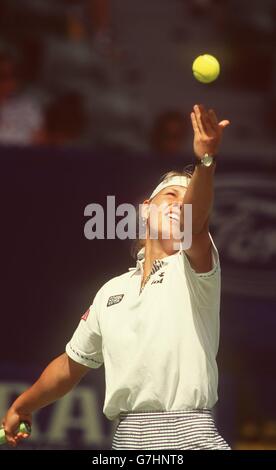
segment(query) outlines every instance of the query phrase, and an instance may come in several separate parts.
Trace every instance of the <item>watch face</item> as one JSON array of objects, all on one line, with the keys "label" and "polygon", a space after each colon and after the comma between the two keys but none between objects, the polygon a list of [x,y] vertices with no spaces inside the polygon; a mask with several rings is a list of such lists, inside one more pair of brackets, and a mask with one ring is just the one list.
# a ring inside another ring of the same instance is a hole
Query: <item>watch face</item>
[{"label": "watch face", "polygon": [[202,164],[205,166],[209,167],[213,162],[213,157],[210,155],[205,155],[202,159]]}]

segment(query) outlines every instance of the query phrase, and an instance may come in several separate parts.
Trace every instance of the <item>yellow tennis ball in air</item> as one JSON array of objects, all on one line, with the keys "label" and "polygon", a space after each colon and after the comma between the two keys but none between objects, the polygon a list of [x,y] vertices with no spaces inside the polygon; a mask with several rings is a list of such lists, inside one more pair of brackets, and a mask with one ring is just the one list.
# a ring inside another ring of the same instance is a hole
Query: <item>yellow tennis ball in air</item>
[{"label": "yellow tennis ball in air", "polygon": [[210,83],[217,79],[219,75],[220,71],[220,65],[217,59],[213,56],[208,54],[204,54],[197,57],[194,61],[192,66],[193,74],[196,79],[202,83]]}]

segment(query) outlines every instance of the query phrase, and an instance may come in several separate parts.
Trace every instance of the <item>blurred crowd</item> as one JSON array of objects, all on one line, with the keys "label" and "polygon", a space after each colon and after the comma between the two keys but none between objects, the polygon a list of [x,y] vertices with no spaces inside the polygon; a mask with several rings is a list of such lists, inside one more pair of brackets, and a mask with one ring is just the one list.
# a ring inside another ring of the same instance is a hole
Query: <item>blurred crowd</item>
[{"label": "blurred crowd", "polygon": [[[186,146],[189,110],[181,107],[162,105],[162,96],[159,104],[143,102],[141,98],[141,82],[147,87],[147,65],[138,60],[127,41],[121,41],[120,28],[126,24],[113,18],[113,9],[119,7],[114,0],[10,0],[0,0],[0,144],[6,145],[88,145],[97,148],[116,148],[129,151],[151,151],[161,154],[180,154]],[[222,34],[224,43],[230,44],[225,65],[226,69],[224,85],[235,88],[273,93],[266,109],[268,128],[275,116],[275,40],[276,8],[274,0],[266,0],[266,8],[256,1],[220,0],[172,0],[181,9],[183,16],[181,22],[171,27],[169,41],[175,48],[177,43],[186,41],[190,23],[186,20],[191,17],[202,29],[204,24],[209,30],[209,37],[215,30],[217,35]],[[166,6],[166,1],[153,1],[157,8]],[[131,6],[125,0],[120,3],[122,9]],[[253,71],[252,64],[257,64]],[[239,10],[238,21],[236,14]]]},{"label": "blurred crowd", "polygon": [[[74,51],[80,63],[84,54],[83,47],[89,45],[91,49],[91,57],[96,54],[100,59],[116,57],[111,37],[108,0],[58,0],[54,2],[42,0],[25,0],[21,1],[3,0],[0,5],[0,22],[1,32],[0,55],[0,143],[6,145],[62,145],[89,142],[88,136],[91,126],[91,112],[85,101],[85,94],[75,78],[85,75],[88,82],[89,80],[91,61],[88,56],[83,60],[84,70],[81,70],[81,63],[74,64]],[[68,53],[71,48],[72,54],[71,59]]]}]

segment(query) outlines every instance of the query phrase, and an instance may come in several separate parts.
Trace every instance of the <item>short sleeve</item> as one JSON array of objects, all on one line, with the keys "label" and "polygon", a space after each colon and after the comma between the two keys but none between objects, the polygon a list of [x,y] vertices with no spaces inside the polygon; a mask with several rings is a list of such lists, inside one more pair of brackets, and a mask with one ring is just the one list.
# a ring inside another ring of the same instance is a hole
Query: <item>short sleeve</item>
[{"label": "short sleeve", "polygon": [[196,302],[199,306],[209,308],[219,304],[220,303],[221,281],[221,275],[220,260],[218,251],[216,246],[210,233],[209,232],[209,236],[212,244],[212,267],[210,271],[202,273],[198,273],[192,268],[185,251],[182,250],[183,259],[185,275],[191,290],[194,294]]},{"label": "short sleeve", "polygon": [[97,301],[97,295],[92,304],[82,317],[71,339],[66,346],[66,352],[69,357],[76,362],[77,362],[90,368],[98,368],[102,365],[104,361],[102,353],[102,338],[99,321],[99,307]]},{"label": "short sleeve", "polygon": [[202,278],[206,278],[211,277],[220,271],[220,263],[219,254],[217,248],[211,235],[209,231],[209,236],[211,241],[212,247],[212,266],[211,270],[207,272],[201,273],[196,272],[192,267],[186,254],[182,249],[182,252],[184,260],[184,264],[187,265],[188,269],[197,277]]}]

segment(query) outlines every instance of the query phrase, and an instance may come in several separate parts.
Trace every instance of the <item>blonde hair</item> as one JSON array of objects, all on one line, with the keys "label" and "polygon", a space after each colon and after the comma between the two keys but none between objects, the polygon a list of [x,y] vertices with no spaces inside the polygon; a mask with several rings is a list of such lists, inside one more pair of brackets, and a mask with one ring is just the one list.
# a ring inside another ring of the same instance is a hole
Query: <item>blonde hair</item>
[{"label": "blonde hair", "polygon": [[[169,179],[175,176],[187,176],[191,179],[193,172],[193,165],[188,165],[184,167],[182,171],[178,171],[174,170],[167,172],[160,177],[159,183],[164,182]],[[136,238],[133,243],[131,247],[131,254],[132,256],[136,261],[137,255],[141,248],[145,246],[146,240],[147,239],[142,239]],[[135,226],[139,227],[139,223],[141,215],[140,216],[139,209],[137,209],[137,225]],[[153,198],[149,200],[151,201]]]}]

